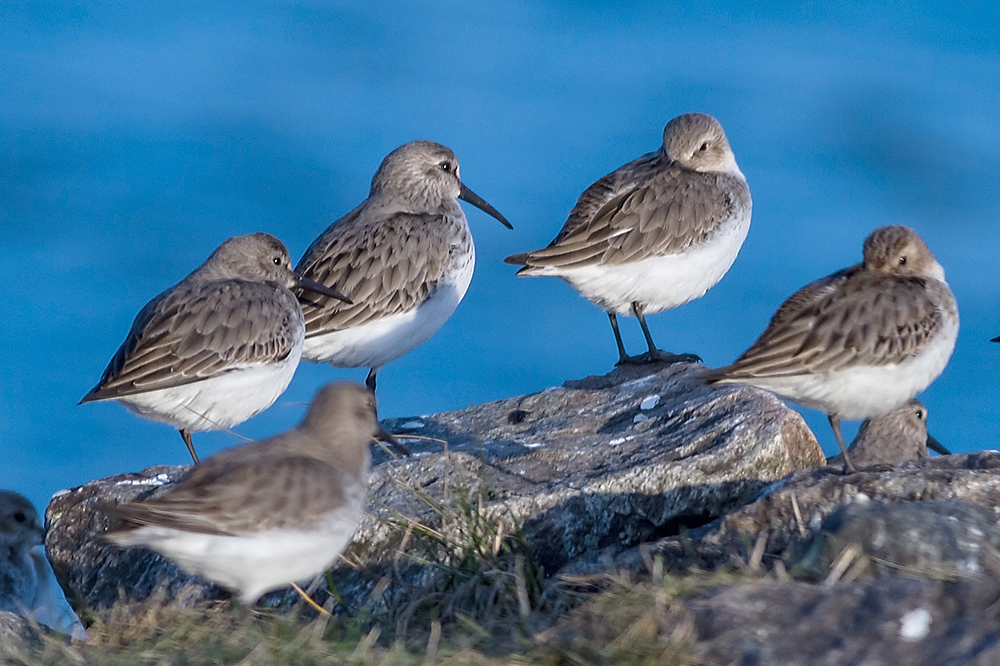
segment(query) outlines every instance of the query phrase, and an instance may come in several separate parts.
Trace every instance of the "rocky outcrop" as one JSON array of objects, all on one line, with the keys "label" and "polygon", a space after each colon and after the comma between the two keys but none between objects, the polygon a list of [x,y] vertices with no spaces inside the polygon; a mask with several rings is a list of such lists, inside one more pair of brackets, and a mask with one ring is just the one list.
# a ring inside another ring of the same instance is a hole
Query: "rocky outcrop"
[{"label": "rocky outcrop", "polygon": [[[330,576],[338,594],[351,612],[364,605],[375,615],[425,592],[439,571],[420,559],[435,547],[434,561],[460,556],[462,547],[496,549],[515,542],[548,577],[626,570],[637,581],[655,574],[721,571],[718,581],[732,581],[731,569],[746,573],[739,581],[715,585],[667,604],[653,627],[667,640],[680,636],[692,657],[711,664],[1000,664],[1000,452],[871,465],[845,476],[841,468],[823,466],[822,452],[797,414],[768,394],[746,387],[707,388],[699,380],[700,365],[628,368],[537,393],[454,412],[393,420],[385,424],[396,433],[420,435],[408,443],[416,454],[405,461],[377,449],[370,479],[371,503],[352,545]],[[145,599],[154,591],[177,605],[218,597],[225,593],[144,549],[122,550],[103,541],[109,519],[96,508],[102,502],[118,502],[154,493],[179,478],[186,468],[159,468],[103,479],[54,497],[48,511],[47,550],[57,571],[77,601],[103,609],[120,599]],[[600,635],[602,616],[580,610],[542,634],[558,629]],[[283,603],[282,592],[265,597],[264,603]]]},{"label": "rocky outcrop", "polygon": [[[682,537],[667,537],[644,546],[643,552],[633,548],[618,555],[616,565],[632,569],[641,569],[644,558],[661,556],[669,568],[680,571],[693,565],[711,570],[737,557],[746,560],[758,538],[764,539],[763,562],[783,560],[788,567],[795,566],[808,553],[816,554],[816,538],[860,545],[870,557],[896,562],[904,568],[913,564],[986,570],[992,547],[999,546],[997,521],[1000,504],[1000,453],[993,451],[862,467],[857,473],[844,475],[840,466],[801,469],[762,491],[760,499]],[[579,572],[604,566],[599,560],[580,558],[572,569]],[[920,563],[905,559],[920,553]]]},{"label": "rocky outcrop", "polygon": [[[800,416],[768,393],[744,386],[707,387],[699,380],[700,364],[625,368],[534,394],[433,416],[393,419],[385,424],[392,431],[426,438],[408,441],[417,455],[407,460],[393,460],[378,450],[369,486],[374,499],[346,557],[355,567],[338,567],[333,576],[348,607],[360,607],[384,572],[398,570],[399,548],[410,521],[445,530],[438,507],[460,495],[475,503],[477,513],[502,525],[509,536],[519,524],[537,563],[551,573],[585,554],[599,550],[611,553],[707,522],[747,502],[768,485],[796,469],[823,463],[823,454]],[[110,524],[97,505],[145,496],[179,477],[184,468],[160,468],[93,482],[55,497],[47,510],[47,550],[56,573],[77,598],[93,608],[105,608],[120,598],[143,599],[159,586],[167,585],[169,599],[183,592],[191,602],[219,592],[146,550],[122,550],[100,539]]]},{"label": "rocky outcrop", "polygon": [[[716,586],[671,608],[672,618],[681,618],[694,656],[710,663],[774,665],[799,664],[927,665],[1000,663],[1000,452],[986,452],[864,467],[854,474],[843,475],[839,466],[799,470],[765,490],[756,501],[683,536],[668,537],[618,554],[613,567],[647,575],[657,557],[666,571],[708,570],[737,567],[767,579]],[[607,562],[582,558],[563,571],[578,574],[607,568]],[[677,620],[665,633],[677,630]]]}]

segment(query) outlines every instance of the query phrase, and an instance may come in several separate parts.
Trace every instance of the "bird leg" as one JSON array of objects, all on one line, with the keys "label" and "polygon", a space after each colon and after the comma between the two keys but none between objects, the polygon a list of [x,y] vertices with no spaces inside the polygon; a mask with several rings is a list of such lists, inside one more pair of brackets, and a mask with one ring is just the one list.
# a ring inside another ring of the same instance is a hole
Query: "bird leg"
[{"label": "bird leg", "polygon": [[181,429],[179,431],[182,438],[185,443],[192,458],[194,463],[197,464],[199,461],[199,459],[194,448],[192,440],[191,435],[187,430]]},{"label": "bird leg", "polygon": [[301,597],[307,604],[322,615],[332,617],[331,613],[317,604],[317,602],[312,599],[310,595],[305,592],[299,585],[293,582],[291,586]]},{"label": "bird leg", "polygon": [[659,350],[657,349],[646,324],[642,307],[637,301],[633,301],[631,305],[634,314],[638,320],[647,344],[648,352],[632,359],[628,362],[637,363],[649,363],[653,362],[672,363],[679,363],[683,362],[694,363],[700,363],[702,359],[694,354],[676,354]]},{"label": "bird leg", "polygon": [[844,463],[845,463],[843,473],[846,474],[858,471],[851,461],[840,429],[840,420],[839,416],[832,415],[828,415],[828,419],[836,438],[842,452]]},{"label": "bird leg", "polygon": [[366,386],[374,393],[376,389],[376,379],[379,369],[379,368],[372,367],[365,381]]},{"label": "bird leg", "polygon": [[616,366],[632,362],[630,358],[626,353],[620,333],[617,318],[615,312],[607,312],[615,336],[619,354],[619,360],[616,364]]}]

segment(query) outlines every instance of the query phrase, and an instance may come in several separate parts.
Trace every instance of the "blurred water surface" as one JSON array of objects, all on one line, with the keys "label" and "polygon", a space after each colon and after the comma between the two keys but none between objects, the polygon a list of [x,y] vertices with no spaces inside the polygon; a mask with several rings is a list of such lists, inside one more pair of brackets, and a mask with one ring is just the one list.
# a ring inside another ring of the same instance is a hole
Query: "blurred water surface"
[{"label": "blurred water surface", "polygon": [[[920,231],[944,267],[961,306],[962,330],[950,367],[925,394],[932,432],[955,452],[998,446],[1000,345],[986,342],[1000,333],[998,188],[1000,71],[998,10],[993,3],[841,3],[833,9],[783,3],[497,2],[482,6],[442,0],[433,3],[21,2],[0,5],[0,245],[3,251],[0,342],[0,486],[22,491],[42,508],[53,491],[106,475],[187,460],[187,452],[173,429],[137,418],[116,404],[75,406],[95,382],[145,301],[191,272],[227,236],[261,230],[282,237],[296,260],[315,236],[366,196],[370,179],[384,155],[403,142],[427,137],[452,147],[461,161],[463,180],[514,222],[513,233],[468,207],[478,250],[477,272],[466,300],[438,336],[379,374],[382,416],[437,412],[536,390],[610,369],[617,355],[605,315],[556,279],[515,280],[503,256],[547,244],[586,185],[628,160],[658,147],[665,121],[684,111],[707,111],[721,120],[755,198],[748,242],[727,277],[700,301],[649,319],[655,338],[667,350],[699,353],[710,366],[729,363],[755,339],[781,301],[802,284],[859,260],[863,237],[881,224],[906,223]],[[305,364],[276,406],[235,430],[247,437],[264,437],[294,424],[317,387],[334,378],[362,379],[366,373]],[[230,433],[196,435],[202,455],[239,442]],[[822,415],[806,410],[806,417],[828,453],[837,447]],[[630,318],[622,323],[631,349],[643,349],[637,324]]]}]

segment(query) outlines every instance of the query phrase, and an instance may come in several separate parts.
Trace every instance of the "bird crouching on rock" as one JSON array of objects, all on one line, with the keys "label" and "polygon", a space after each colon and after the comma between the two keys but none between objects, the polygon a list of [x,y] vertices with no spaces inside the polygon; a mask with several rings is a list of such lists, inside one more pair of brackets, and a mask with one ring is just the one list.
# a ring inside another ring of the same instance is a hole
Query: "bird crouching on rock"
[{"label": "bird crouching on rock", "polygon": [[783,302],[758,340],[731,365],[705,373],[706,383],[743,383],[761,388],[826,413],[843,456],[846,471],[856,471],[841,435],[840,420],[876,417],[900,407],[933,382],[944,370],[953,352],[959,328],[957,303],[946,281],[944,271],[920,236],[907,226],[895,225],[876,229],[863,243],[863,262],[812,282]]},{"label": "bird crouching on rock", "polygon": [[[914,398],[901,407],[881,416],[867,419],[862,423],[857,435],[847,451],[854,465],[866,465],[878,463],[892,463],[928,457],[931,450],[942,455],[951,455],[949,451],[928,432],[927,424],[928,414],[926,407],[919,401]],[[843,455],[839,454],[828,459],[827,465],[844,465]]]}]

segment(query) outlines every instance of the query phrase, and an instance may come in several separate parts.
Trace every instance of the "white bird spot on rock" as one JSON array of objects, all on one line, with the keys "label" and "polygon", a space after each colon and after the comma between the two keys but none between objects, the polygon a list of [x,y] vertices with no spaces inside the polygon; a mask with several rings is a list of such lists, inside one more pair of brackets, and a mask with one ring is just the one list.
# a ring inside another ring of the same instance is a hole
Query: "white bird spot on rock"
[{"label": "white bird spot on rock", "polygon": [[900,620],[900,636],[902,640],[910,642],[918,641],[923,639],[928,635],[932,620],[932,616],[928,610],[921,608],[907,612]]}]

